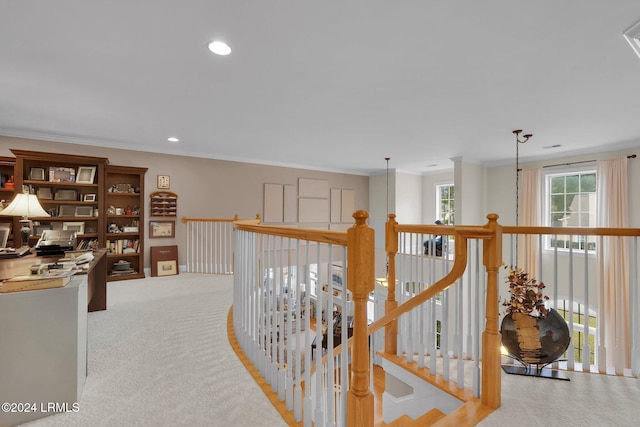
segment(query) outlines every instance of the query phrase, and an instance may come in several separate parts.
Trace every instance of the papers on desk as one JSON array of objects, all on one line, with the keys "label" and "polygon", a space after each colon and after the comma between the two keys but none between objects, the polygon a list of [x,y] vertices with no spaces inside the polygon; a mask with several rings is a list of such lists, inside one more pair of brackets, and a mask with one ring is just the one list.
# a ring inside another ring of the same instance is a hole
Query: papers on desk
[{"label": "papers on desk", "polygon": [[34,274],[14,277],[6,280],[0,283],[0,293],[14,292],[32,290],[62,287],[66,286],[69,283],[74,272],[70,270],[51,270],[40,274]]},{"label": "papers on desk", "polygon": [[21,257],[30,253],[30,247],[26,246],[28,247],[17,248],[19,249],[13,248],[0,248],[0,259],[9,258],[16,258]]}]

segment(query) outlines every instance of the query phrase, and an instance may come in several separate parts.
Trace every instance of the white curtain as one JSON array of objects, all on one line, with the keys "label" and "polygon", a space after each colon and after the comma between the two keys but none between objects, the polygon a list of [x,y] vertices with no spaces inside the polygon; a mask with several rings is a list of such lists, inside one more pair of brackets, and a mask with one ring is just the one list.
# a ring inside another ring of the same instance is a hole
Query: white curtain
[{"label": "white curtain", "polygon": [[[598,366],[602,373],[607,367],[614,366],[616,374],[623,374],[623,369],[630,366],[629,281],[628,273],[629,254],[626,239],[618,237],[605,237],[597,249],[599,253],[597,267],[599,283],[599,327]],[[628,214],[627,157],[597,162],[597,227],[628,227]]]},{"label": "white curtain", "polygon": [[[522,186],[521,195],[522,201],[520,214],[521,222],[520,226],[538,226],[542,225],[543,214],[542,210],[543,206],[542,199],[542,185],[541,181],[542,171],[539,167],[534,169],[527,169],[522,171]],[[539,248],[537,235],[519,235],[520,240],[518,254],[519,266],[529,273],[529,277],[533,277],[540,280],[538,266],[538,252]]]}]

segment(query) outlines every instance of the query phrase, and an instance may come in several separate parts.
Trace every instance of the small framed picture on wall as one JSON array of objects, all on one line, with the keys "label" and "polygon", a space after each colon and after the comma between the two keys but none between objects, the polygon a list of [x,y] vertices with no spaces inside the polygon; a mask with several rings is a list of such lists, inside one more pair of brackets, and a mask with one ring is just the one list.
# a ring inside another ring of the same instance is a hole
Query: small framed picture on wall
[{"label": "small framed picture on wall", "polygon": [[171,238],[175,237],[175,221],[149,221],[149,236],[152,238],[163,238],[161,237]]},{"label": "small framed picture on wall", "polygon": [[160,189],[169,189],[170,187],[170,176],[168,175],[158,175],[157,180],[157,188]]}]

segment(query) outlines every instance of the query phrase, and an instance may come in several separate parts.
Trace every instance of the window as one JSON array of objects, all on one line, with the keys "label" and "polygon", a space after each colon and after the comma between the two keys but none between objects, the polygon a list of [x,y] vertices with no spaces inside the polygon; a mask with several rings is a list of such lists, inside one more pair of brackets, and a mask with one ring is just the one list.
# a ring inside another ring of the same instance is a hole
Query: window
[{"label": "window", "polygon": [[[558,227],[596,227],[596,173],[592,170],[585,171],[556,174],[550,174],[546,176],[546,192],[547,216],[546,221],[549,226]],[[579,249],[595,250],[595,236],[581,236],[572,238],[567,235],[557,235],[549,238],[547,248],[570,249],[568,248]]]},{"label": "window", "polygon": [[446,225],[454,225],[454,199],[455,193],[453,184],[443,184],[441,185],[436,185],[436,218],[442,221]]},{"label": "window", "polygon": [[[580,363],[584,362],[583,357],[583,349],[585,345],[586,329],[589,330],[588,338],[589,352],[589,365],[595,365],[595,339],[597,331],[597,316],[595,311],[587,308],[582,304],[575,302],[573,305],[573,336],[571,341],[574,347],[575,360]],[[558,313],[568,322],[569,320],[569,301],[563,299],[558,302],[559,306],[557,308]],[[567,352],[562,357],[567,359]]]}]

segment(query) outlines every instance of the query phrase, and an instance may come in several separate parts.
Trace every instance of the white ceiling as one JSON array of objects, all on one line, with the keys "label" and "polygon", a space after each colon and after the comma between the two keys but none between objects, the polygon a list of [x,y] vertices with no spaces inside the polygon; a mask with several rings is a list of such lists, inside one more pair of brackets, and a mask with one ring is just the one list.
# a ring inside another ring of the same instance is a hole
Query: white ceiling
[{"label": "white ceiling", "polygon": [[[521,160],[640,145],[640,60],[621,34],[640,20],[640,0],[422,0],[295,1],[291,0],[133,0],[0,0],[0,134],[130,149],[280,165],[369,175],[386,168],[385,156],[393,169],[422,173],[451,168],[454,156],[473,163],[496,164],[515,161],[514,129],[521,128],[535,136],[519,149]],[[214,38],[226,41],[234,51],[227,58],[211,54],[206,47]],[[181,138],[179,144],[166,141],[169,135]]]}]

